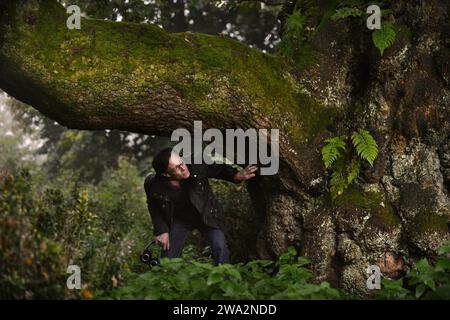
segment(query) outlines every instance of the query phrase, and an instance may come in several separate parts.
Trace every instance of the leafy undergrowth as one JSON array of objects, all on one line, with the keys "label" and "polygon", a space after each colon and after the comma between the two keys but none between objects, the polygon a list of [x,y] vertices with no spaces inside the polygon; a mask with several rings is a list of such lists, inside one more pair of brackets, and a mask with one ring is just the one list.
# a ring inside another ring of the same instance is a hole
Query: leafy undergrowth
[{"label": "leafy undergrowth", "polygon": [[[343,293],[339,290],[330,287],[329,283],[325,282],[318,284],[311,283],[314,274],[305,266],[310,262],[302,257],[297,257],[296,250],[292,247],[280,257],[278,261],[260,260],[255,260],[246,264],[225,264],[217,266],[207,263],[194,261],[189,263],[182,259],[161,259],[161,265],[142,275],[130,274],[128,284],[113,291],[109,294],[109,298],[118,299],[339,299],[343,297]],[[98,299],[107,297],[99,295]]]},{"label": "leafy undergrowth", "polygon": [[[124,285],[110,292],[96,292],[95,298],[100,299],[200,299],[263,299],[362,299],[359,297],[350,295],[339,289],[332,288],[328,282],[323,282],[319,284],[313,283],[313,272],[307,268],[309,261],[303,257],[298,257],[296,250],[291,246],[277,261],[263,260],[255,260],[245,264],[225,264],[216,267],[207,262],[191,261],[184,259],[162,259],[160,265],[143,274],[129,273]],[[374,290],[370,296],[364,298],[375,299],[450,299],[450,242],[446,242],[439,250],[439,255],[429,261],[424,258],[415,264],[404,278],[395,281],[382,278],[382,290]]]},{"label": "leafy undergrowth", "polygon": [[374,297],[380,299],[441,299],[450,300],[450,241],[446,241],[438,251],[439,256],[434,258],[429,261],[426,259],[422,259],[416,263],[410,272],[403,278],[394,281],[386,279],[382,279],[382,289],[377,292]]}]

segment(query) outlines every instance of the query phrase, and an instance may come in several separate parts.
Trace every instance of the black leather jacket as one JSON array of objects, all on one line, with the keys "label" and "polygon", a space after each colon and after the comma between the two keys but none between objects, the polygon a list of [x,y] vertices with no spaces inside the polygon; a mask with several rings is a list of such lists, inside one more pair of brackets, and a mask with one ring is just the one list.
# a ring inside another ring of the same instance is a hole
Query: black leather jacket
[{"label": "black leather jacket", "polygon": [[[228,165],[222,164],[212,164],[210,165],[203,164],[199,165],[188,165],[193,182],[190,186],[189,191],[190,199],[193,205],[201,214],[202,221],[210,227],[223,229],[224,212],[222,207],[214,195],[208,180],[208,178],[213,178],[225,180],[232,182],[237,170]],[[166,184],[168,178],[158,175],[153,174],[146,177],[144,184],[147,199],[147,204],[153,223],[155,236],[168,232],[173,221],[173,204],[169,196],[170,189]]]}]

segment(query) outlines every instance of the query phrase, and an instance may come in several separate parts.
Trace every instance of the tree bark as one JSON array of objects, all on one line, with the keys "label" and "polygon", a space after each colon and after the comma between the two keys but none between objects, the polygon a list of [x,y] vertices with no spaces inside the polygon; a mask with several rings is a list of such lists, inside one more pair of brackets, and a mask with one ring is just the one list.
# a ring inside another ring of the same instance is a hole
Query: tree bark
[{"label": "tree bark", "polygon": [[[387,276],[395,277],[402,274],[415,259],[434,254],[438,246],[449,237],[450,129],[449,54],[449,4],[444,1],[398,1],[392,5],[394,23],[400,27],[395,43],[382,57],[372,45],[369,31],[351,19],[336,21],[325,19],[311,43],[310,62],[301,69],[279,57],[261,53],[233,40],[222,37],[188,33],[168,33],[155,26],[82,19],[81,30],[70,30],[66,27],[67,13],[55,0],[2,1],[0,20],[0,88],[69,128],[93,130],[98,129],[118,129],[147,134],[168,135],[176,128],[184,127],[192,130],[194,120],[203,120],[203,128],[280,128],[280,172],[277,176],[259,177],[249,184],[249,191],[261,220],[259,237],[255,239],[258,257],[274,258],[293,244],[310,259],[319,280],[326,279],[353,292],[366,293],[366,268],[368,264],[378,264]],[[319,153],[324,139],[351,131],[358,128],[371,130],[379,145],[380,154],[373,168],[365,168],[356,186],[351,188],[337,201],[331,201],[328,192],[329,173],[323,167]],[[301,10],[326,13],[305,1]]]}]

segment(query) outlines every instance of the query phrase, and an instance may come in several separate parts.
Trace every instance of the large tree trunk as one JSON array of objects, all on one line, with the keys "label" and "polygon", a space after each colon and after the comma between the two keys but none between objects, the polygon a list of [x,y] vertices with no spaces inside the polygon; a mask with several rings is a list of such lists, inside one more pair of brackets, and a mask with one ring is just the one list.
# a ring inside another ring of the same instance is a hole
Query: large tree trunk
[{"label": "large tree trunk", "polygon": [[[200,34],[182,33],[170,34],[155,26],[82,19],[81,30],[67,30],[65,9],[53,0],[2,1],[0,21],[0,88],[69,128],[84,129],[117,129],[156,135],[167,135],[181,126],[192,130],[194,120],[203,120],[203,128],[280,128],[280,172],[275,176],[258,177],[248,185],[256,210],[262,219],[259,235],[255,240],[258,256],[265,258],[274,258],[292,244],[311,259],[319,280],[327,279],[353,292],[366,292],[366,265],[378,264],[385,275],[393,277],[400,276],[417,257],[432,255],[440,244],[449,237],[450,138],[449,45],[449,3],[445,1],[397,1],[392,5],[396,24],[403,27],[394,45],[381,57],[371,43],[367,30],[352,21],[327,21],[320,29],[311,44],[312,63],[300,71],[281,58],[261,53],[231,39]],[[373,168],[365,169],[357,186],[351,188],[337,201],[331,201],[327,190],[329,175],[323,167],[319,151],[324,139],[357,128],[366,128],[374,134],[379,145],[380,154]]]}]

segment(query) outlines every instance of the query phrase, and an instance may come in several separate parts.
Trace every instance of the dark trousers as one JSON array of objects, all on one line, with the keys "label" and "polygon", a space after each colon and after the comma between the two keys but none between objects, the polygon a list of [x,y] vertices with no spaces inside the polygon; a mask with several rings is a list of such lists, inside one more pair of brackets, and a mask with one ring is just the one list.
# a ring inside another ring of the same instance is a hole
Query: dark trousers
[{"label": "dark trousers", "polygon": [[213,264],[216,265],[225,263],[229,263],[229,252],[223,231],[219,229],[209,227],[205,225],[198,227],[189,225],[178,221],[174,221],[169,232],[169,250],[162,252],[161,257],[174,258],[180,257],[189,233],[196,227],[207,239],[212,251]]}]

